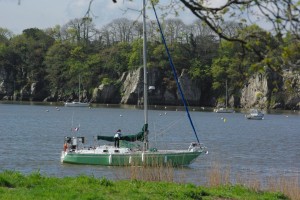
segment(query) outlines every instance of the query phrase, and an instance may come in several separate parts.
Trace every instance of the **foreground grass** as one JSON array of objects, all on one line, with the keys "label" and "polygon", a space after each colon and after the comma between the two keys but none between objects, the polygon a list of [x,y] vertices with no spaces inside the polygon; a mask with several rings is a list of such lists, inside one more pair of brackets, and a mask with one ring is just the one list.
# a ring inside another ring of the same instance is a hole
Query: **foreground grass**
[{"label": "foreground grass", "polygon": [[151,200],[172,199],[182,199],[186,200],[190,199],[207,200],[240,200],[278,200],[289,199],[281,193],[279,193],[251,190],[243,186],[238,185],[234,186],[229,185],[225,186],[208,187],[198,186],[191,184],[182,184],[167,182],[157,182],[133,180],[128,180],[112,181],[105,178],[95,178],[90,176],[66,177],[62,178],[42,176],[39,172],[36,172],[26,176],[18,172],[10,171],[5,171],[0,174],[0,199],[12,199],[16,200],[20,199],[24,200],[28,199],[62,199],[66,200],[71,199],[73,200],[78,199],[82,200],[87,199],[103,200],[116,199],[124,200],[128,199],[132,200],[139,199]]}]

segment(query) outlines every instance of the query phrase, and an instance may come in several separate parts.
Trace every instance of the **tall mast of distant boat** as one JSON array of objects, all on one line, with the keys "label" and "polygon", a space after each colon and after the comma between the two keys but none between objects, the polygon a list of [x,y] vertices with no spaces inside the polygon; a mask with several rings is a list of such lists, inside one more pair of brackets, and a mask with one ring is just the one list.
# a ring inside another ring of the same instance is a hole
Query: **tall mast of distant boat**
[{"label": "tall mast of distant boat", "polygon": [[78,75],[79,79],[78,92],[78,102],[81,102],[80,91],[80,85],[81,79],[80,75]]},{"label": "tall mast of distant boat", "polygon": [[227,87],[227,78],[225,82],[226,87],[226,91],[225,104],[225,108],[227,111],[227,100],[228,96]]},{"label": "tall mast of distant boat", "polygon": [[148,148],[148,108],[147,109],[148,103],[148,89],[147,70],[147,58],[146,60],[147,52],[147,46],[146,27],[146,8],[145,10],[146,4],[146,0],[143,0],[143,6],[142,10],[143,18],[143,58],[144,84],[144,121],[145,119],[144,126],[144,146],[143,150],[146,151]]}]

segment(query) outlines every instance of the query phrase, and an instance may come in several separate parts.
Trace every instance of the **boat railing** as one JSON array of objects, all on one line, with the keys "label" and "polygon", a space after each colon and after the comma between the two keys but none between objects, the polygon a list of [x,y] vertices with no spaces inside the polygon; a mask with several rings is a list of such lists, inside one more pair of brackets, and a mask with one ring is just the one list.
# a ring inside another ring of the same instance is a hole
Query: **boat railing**
[{"label": "boat railing", "polygon": [[151,145],[152,148],[156,148],[160,150],[167,149],[180,150],[185,149],[189,150],[193,143],[194,145],[194,147],[201,148],[199,147],[204,147],[204,144],[196,142],[171,142],[161,141],[157,141],[152,143],[154,145]]}]

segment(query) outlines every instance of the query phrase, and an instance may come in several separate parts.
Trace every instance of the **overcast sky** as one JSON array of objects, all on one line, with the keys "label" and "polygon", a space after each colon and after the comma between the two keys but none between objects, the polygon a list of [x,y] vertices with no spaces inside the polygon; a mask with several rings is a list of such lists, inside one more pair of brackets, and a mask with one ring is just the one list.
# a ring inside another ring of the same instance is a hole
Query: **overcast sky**
[{"label": "overcast sky", "polygon": [[[15,34],[21,34],[24,29],[31,28],[38,28],[43,29],[60,25],[62,26],[72,19],[83,17],[88,9],[89,0],[20,0],[20,5],[18,0],[0,0],[0,27],[9,29]],[[139,19],[140,21],[140,13],[131,9],[141,9],[142,5],[142,0],[135,0],[131,2],[127,0],[118,0],[118,3],[113,3],[112,0],[94,0],[92,6],[93,19],[97,28],[100,28],[112,21],[113,19],[122,18],[126,18],[134,20]],[[179,17],[184,23],[189,24],[197,19],[187,10],[180,13]],[[148,10],[147,12],[150,16],[153,20],[153,10]],[[170,0],[163,0],[160,2],[170,2]],[[223,0],[214,0],[214,2],[225,1]],[[123,11],[128,8],[132,8],[125,12]]]}]

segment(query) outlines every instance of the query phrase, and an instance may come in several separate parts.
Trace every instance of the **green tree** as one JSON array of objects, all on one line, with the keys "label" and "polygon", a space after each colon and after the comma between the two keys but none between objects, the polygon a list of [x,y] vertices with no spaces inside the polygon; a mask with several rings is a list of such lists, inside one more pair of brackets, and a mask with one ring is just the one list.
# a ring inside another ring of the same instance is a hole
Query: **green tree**
[{"label": "green tree", "polygon": [[291,68],[289,69],[300,71],[300,63],[299,65],[300,57],[300,41],[295,38],[297,37],[290,33],[288,33],[286,39],[285,37],[284,43],[282,46],[282,51],[283,65],[286,68]]},{"label": "green tree", "polygon": [[128,70],[128,65],[132,49],[131,45],[128,43],[123,43],[121,42],[117,44],[107,48],[99,52],[100,55],[99,55],[103,62],[103,66],[102,67],[106,72],[110,74],[112,78],[117,78],[124,72]]},{"label": "green tree", "polygon": [[212,87],[215,92],[216,96],[224,96],[225,84],[226,80],[228,84],[228,91],[229,95],[238,95],[240,90],[246,83],[248,79],[249,69],[249,63],[247,59],[247,55],[245,54],[245,50],[241,44],[237,42],[221,41],[220,47],[218,51],[218,56],[213,60],[212,71],[211,69],[213,80]]},{"label": "green tree", "polygon": [[142,39],[138,39],[132,42],[132,50],[129,56],[129,60],[128,67],[130,69],[136,69],[136,67],[141,66],[143,63],[143,43]]},{"label": "green tree", "polygon": [[45,57],[45,62],[46,70],[47,74],[46,79],[49,83],[49,87],[48,89],[52,92],[50,93],[56,95],[59,94],[63,94],[67,89],[67,81],[69,76],[68,61],[69,56],[70,58],[70,53],[72,46],[68,43],[56,42],[55,44],[50,47]]},{"label": "green tree", "polygon": [[2,80],[6,91],[6,95],[11,96],[13,96],[14,92],[20,89],[17,77],[18,72],[17,69],[19,68],[15,67],[19,65],[21,60],[19,55],[15,53],[11,47],[9,46],[7,42],[4,42],[4,43],[0,41],[0,72],[3,76],[4,80]]},{"label": "green tree", "polygon": [[0,42],[6,43],[10,40],[9,39],[13,37],[13,33],[9,30],[5,28],[1,28],[0,26]]},{"label": "green tree", "polygon": [[45,72],[45,67],[43,63],[45,55],[48,49],[53,43],[54,39],[50,37],[41,30],[35,28],[30,29],[25,29],[21,35],[13,37],[10,42],[11,48],[15,54],[19,56],[20,60],[15,66],[17,73],[15,76],[17,84],[16,87],[25,87],[28,91],[34,82],[35,84],[36,92],[38,92],[34,96],[37,100],[41,100],[47,95],[47,91],[44,90],[47,83],[44,82]]}]

